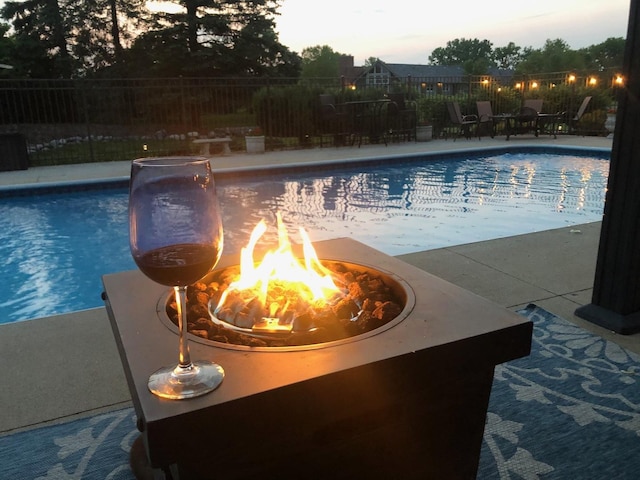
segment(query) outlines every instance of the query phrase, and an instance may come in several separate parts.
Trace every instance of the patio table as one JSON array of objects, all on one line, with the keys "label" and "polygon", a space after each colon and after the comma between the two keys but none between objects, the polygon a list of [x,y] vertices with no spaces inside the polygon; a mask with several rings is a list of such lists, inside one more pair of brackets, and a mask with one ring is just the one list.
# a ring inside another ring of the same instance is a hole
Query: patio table
[{"label": "patio table", "polygon": [[387,145],[386,138],[384,131],[385,124],[384,119],[385,105],[391,102],[389,99],[378,99],[374,100],[367,100],[349,101],[336,105],[337,108],[344,109],[347,113],[349,124],[349,129],[354,143],[358,137],[358,145],[361,145],[363,136],[368,136],[371,143],[379,143],[381,139]]},{"label": "patio table", "polygon": [[[532,120],[535,120],[534,135],[537,137],[546,130],[549,134],[553,134],[554,138],[557,138],[557,125],[558,121],[561,117],[561,114],[539,114]],[[491,116],[494,126],[494,132],[498,123],[503,123],[503,130],[506,135],[506,141],[510,140],[510,136],[518,134],[518,128],[516,122],[521,117],[520,114],[513,114],[508,113],[504,114],[499,114]]]}]

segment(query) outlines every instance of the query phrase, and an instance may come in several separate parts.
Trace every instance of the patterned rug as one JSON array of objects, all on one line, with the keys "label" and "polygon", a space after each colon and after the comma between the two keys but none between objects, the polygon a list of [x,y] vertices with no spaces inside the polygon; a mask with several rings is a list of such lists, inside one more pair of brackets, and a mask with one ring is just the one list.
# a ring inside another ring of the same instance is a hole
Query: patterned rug
[{"label": "patterned rug", "polygon": [[[598,479],[634,480],[640,478],[640,357],[571,324],[532,304],[519,313],[534,321],[533,349],[529,357],[497,366],[486,425],[478,479],[559,479],[563,480]],[[128,453],[137,434],[133,409],[129,408],[67,423],[0,437],[1,478],[20,480],[25,479],[90,479],[129,480],[133,478],[128,465]]]}]

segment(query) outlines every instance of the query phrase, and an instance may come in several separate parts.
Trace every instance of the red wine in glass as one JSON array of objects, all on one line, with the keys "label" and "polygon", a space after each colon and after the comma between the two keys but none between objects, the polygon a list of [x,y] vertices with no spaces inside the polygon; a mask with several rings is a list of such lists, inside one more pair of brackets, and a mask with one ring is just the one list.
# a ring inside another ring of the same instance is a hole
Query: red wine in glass
[{"label": "red wine in glass", "polygon": [[171,399],[181,399],[199,396],[218,388],[224,377],[223,368],[209,360],[191,361],[187,336],[186,307],[186,287],[199,280],[214,268],[220,257],[223,245],[223,231],[214,181],[209,162],[206,158],[182,157],[135,159],[132,164],[129,203],[130,245],[133,258],[141,272],[153,281],[174,288],[179,324],[179,363],[175,366],[163,367],[150,376],[148,385],[151,392],[161,397]]}]

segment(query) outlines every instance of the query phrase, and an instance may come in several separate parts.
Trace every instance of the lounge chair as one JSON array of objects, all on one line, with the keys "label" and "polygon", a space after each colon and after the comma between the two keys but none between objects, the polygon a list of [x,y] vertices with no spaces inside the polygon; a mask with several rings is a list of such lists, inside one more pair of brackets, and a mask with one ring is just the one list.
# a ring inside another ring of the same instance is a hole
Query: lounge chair
[{"label": "lounge chair", "polygon": [[495,134],[494,114],[493,113],[491,103],[490,101],[477,101],[476,105],[478,117],[478,135],[480,136],[483,131],[487,130],[492,138],[494,138]]},{"label": "lounge chair", "polygon": [[454,142],[457,136],[464,135],[466,139],[471,139],[471,127],[476,125],[476,132],[477,134],[478,116],[476,115],[462,115],[458,102],[446,102],[448,112],[451,124],[458,129],[457,135],[454,136]]}]

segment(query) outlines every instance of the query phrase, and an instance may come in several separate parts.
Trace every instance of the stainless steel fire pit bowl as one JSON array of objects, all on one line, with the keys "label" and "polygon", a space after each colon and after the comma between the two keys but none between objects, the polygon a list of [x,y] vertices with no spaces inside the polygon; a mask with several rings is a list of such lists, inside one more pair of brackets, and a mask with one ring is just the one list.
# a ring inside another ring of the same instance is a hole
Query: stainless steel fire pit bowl
[{"label": "stainless steel fire pit bowl", "polygon": [[[224,367],[227,377],[217,390],[205,396],[183,401],[162,400],[147,391],[147,377],[161,365],[174,363],[177,352],[175,336],[157,316],[158,300],[167,289],[146,279],[138,270],[103,276],[105,302],[131,392],[149,466],[179,474],[179,478],[272,479],[434,478],[443,479],[475,479],[494,368],[498,364],[529,354],[533,325],[522,317],[410,265],[348,238],[314,243],[319,258],[369,265],[402,278],[415,294],[415,303],[408,315],[392,327],[360,340],[322,348],[274,352],[238,350],[191,342],[192,358],[210,358]],[[223,256],[220,267],[238,264],[237,256]]]},{"label": "stainless steel fire pit bowl", "polygon": [[[362,340],[391,328],[406,318],[411,312],[415,305],[415,295],[409,284],[403,279],[393,272],[382,271],[378,268],[370,265],[355,264],[351,262],[322,261],[329,267],[336,263],[345,268],[357,273],[367,273],[374,277],[378,278],[392,291],[395,301],[402,309],[398,315],[377,328],[359,334],[333,340],[316,342],[300,345],[274,346],[250,346],[206,339],[195,335],[190,335],[190,341],[198,342],[203,344],[217,347],[250,351],[268,351],[272,352],[324,348],[338,345],[349,342]],[[166,305],[173,297],[172,291],[168,291],[158,299],[157,309],[159,320],[177,335],[178,331],[177,325],[169,318],[166,309]],[[219,268],[205,277],[201,282],[205,284],[217,280]],[[277,339],[277,336],[256,333],[254,337],[272,340]],[[295,342],[296,333],[281,336],[284,338],[289,338]]]}]

